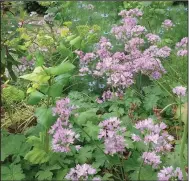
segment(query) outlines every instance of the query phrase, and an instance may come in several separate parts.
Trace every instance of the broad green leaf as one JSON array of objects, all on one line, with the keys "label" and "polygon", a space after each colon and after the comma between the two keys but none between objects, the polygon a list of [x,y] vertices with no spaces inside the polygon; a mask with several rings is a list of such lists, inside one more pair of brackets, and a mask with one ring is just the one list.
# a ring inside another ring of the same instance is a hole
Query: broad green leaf
[{"label": "broad green leaf", "polygon": [[26,139],[24,135],[15,135],[12,134],[5,137],[4,135],[2,138],[2,142],[1,157],[1,161],[3,161],[10,155],[18,155],[23,156],[29,151],[31,147],[30,145],[26,143]]},{"label": "broad green leaf", "polygon": [[35,164],[40,164],[45,163],[49,161],[49,156],[44,150],[36,148],[34,148],[34,149],[30,151],[25,155],[24,159],[29,161],[30,163]]},{"label": "broad green leaf", "polygon": [[64,179],[64,178],[69,171],[69,169],[68,168],[64,168],[59,170],[58,171],[56,175],[56,180],[60,180]]},{"label": "broad green leaf", "polygon": [[153,94],[150,94],[146,96],[144,100],[144,108],[148,111],[154,109],[152,108],[157,106],[157,103],[160,98],[157,96]]},{"label": "broad green leaf", "polygon": [[27,102],[29,103],[27,104],[33,105],[37,105],[40,101],[45,95],[38,91],[35,91],[30,94]]},{"label": "broad green leaf", "polygon": [[45,171],[41,171],[37,172],[37,174],[35,176],[37,179],[41,181],[42,180],[52,180],[53,173],[52,172],[48,170],[43,170]]},{"label": "broad green leaf", "polygon": [[36,67],[32,73],[30,74],[26,74],[22,76],[19,77],[30,81],[39,83],[43,83],[47,82],[50,78],[50,77],[51,76],[47,75],[47,70],[44,66],[44,70],[42,67]]},{"label": "broad green leaf", "polygon": [[49,90],[49,94],[50,96],[55,98],[56,97],[60,97],[62,93],[64,87],[68,84],[70,76],[69,74],[64,74],[60,75],[56,77],[55,76],[55,81],[53,85],[50,86]]},{"label": "broad green leaf", "polygon": [[21,180],[25,179],[25,174],[24,176],[23,171],[20,164],[16,165],[12,164],[8,166],[2,166],[1,171],[1,180],[15,180],[13,181],[17,180]]},{"label": "broad green leaf", "polygon": [[88,121],[94,121],[98,120],[98,118],[96,114],[97,109],[91,109],[85,112],[80,113],[80,114],[77,119],[77,121],[76,119],[77,124],[82,125],[86,123]]},{"label": "broad green leaf", "polygon": [[[91,121],[88,121],[87,124],[86,124],[84,129],[93,140],[98,140],[98,137],[99,129],[98,125],[94,125]],[[87,135],[86,138],[89,142],[90,140],[88,136]]]},{"label": "broad green leaf", "polygon": [[90,159],[92,158],[92,148],[89,146],[84,146],[86,147],[82,147],[79,151],[78,157],[77,158],[79,162],[80,163],[84,164],[85,163]]},{"label": "broad green leaf", "polygon": [[51,114],[53,114],[52,112],[52,108],[40,107],[38,109],[37,107],[35,114],[37,118],[38,123],[39,123],[44,126],[44,127],[48,129],[53,125],[56,120],[56,117]]},{"label": "broad green leaf", "polygon": [[50,67],[48,70],[47,68],[47,72],[51,75],[54,75],[55,76],[67,73],[73,70],[75,67],[72,63],[66,62],[64,62],[59,65],[55,67]]},{"label": "broad green leaf", "polygon": [[44,64],[44,58],[42,53],[38,52],[36,54],[36,60],[35,65],[36,67],[41,66]]},{"label": "broad green leaf", "polygon": [[80,48],[82,40],[83,39],[79,36],[77,36],[77,37],[70,41],[70,45],[74,46],[76,48]]},{"label": "broad green leaf", "polygon": [[69,41],[73,40],[76,36],[77,35],[69,35],[71,36],[67,36],[66,40]]}]

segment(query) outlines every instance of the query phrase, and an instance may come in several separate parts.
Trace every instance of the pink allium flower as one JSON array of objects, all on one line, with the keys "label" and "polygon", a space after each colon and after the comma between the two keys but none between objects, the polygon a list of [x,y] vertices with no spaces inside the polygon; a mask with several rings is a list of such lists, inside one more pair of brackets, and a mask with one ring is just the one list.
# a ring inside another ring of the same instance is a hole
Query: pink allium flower
[{"label": "pink allium flower", "polygon": [[178,86],[174,88],[172,89],[174,90],[172,90],[174,94],[178,95],[179,96],[185,96],[186,94],[186,92],[187,88],[182,86]]},{"label": "pink allium flower", "polygon": [[106,120],[105,120],[98,125],[101,127],[98,138],[102,139],[102,138],[104,139],[105,149],[105,153],[108,154],[112,155],[119,152],[120,153],[124,152],[125,148],[127,145],[125,143],[123,135],[122,137],[123,133],[127,130],[125,128],[121,128],[120,126],[120,122],[121,123],[119,119],[115,117],[113,117]]},{"label": "pink allium flower", "polygon": [[183,37],[185,38],[182,38],[180,42],[176,43],[176,48],[186,48],[188,43],[188,37]]},{"label": "pink allium flower", "polygon": [[173,146],[169,143],[174,140],[174,137],[168,134],[165,130],[167,126],[166,124],[162,122],[163,123],[158,124],[154,124],[153,120],[150,118],[139,122],[135,124],[135,128],[140,130],[142,136],[143,134],[143,140],[141,135],[140,137],[140,140],[134,135],[132,138],[134,141],[142,141],[146,144],[152,143],[152,149],[157,152],[162,152],[171,151],[172,147]]},{"label": "pink allium flower", "polygon": [[174,25],[171,20],[167,19],[162,23],[162,25],[163,27],[167,29],[168,29],[174,26]]},{"label": "pink allium flower", "polygon": [[152,165],[153,168],[157,168],[157,166],[161,163],[160,158],[160,156],[157,156],[155,152],[144,152],[142,156],[143,160],[144,158],[144,163],[150,165]]},{"label": "pink allium flower", "polygon": [[152,44],[154,44],[160,41],[161,40],[159,36],[151,33],[150,33],[146,35],[147,40]]},{"label": "pink allium flower", "polygon": [[168,167],[163,167],[162,171],[161,169],[157,176],[159,181],[163,181],[178,180],[183,180],[183,177],[181,169],[178,167],[174,170],[172,166]]},{"label": "pink allium flower", "polygon": [[134,142],[138,142],[142,140],[141,139],[138,135],[132,134],[132,138]]},{"label": "pink allium flower", "polygon": [[90,177],[89,176],[95,175],[93,174],[96,174],[96,169],[94,169],[91,165],[87,164],[82,164],[84,165],[78,165],[74,168],[71,168],[70,172],[67,174],[65,178],[68,180],[76,181],[81,180],[86,180]]},{"label": "pink allium flower", "polygon": [[181,57],[186,56],[188,55],[188,51],[186,50],[180,50],[177,52],[177,56],[183,56]]}]

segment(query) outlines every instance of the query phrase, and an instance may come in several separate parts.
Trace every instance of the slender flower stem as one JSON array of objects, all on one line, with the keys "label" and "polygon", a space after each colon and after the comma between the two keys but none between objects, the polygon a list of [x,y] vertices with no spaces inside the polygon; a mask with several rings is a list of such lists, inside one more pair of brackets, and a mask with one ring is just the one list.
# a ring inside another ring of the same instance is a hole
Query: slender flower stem
[{"label": "slender flower stem", "polygon": [[181,144],[180,155],[180,159],[181,169],[183,174],[183,178],[185,178],[182,180],[187,180],[186,173],[185,173],[184,158],[184,151],[185,145],[187,138],[188,125],[188,121],[187,119],[184,127],[184,131],[182,137]]},{"label": "slender flower stem", "polygon": [[180,97],[179,105],[180,117],[179,121],[180,127],[181,129],[182,126],[182,119],[181,115],[182,117],[181,108],[181,95]]}]

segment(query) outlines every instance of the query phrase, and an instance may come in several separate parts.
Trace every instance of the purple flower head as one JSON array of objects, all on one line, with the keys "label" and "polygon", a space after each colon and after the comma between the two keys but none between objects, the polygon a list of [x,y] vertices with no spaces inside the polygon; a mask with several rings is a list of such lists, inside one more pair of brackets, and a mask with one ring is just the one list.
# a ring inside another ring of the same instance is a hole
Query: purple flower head
[{"label": "purple flower head", "polygon": [[142,156],[143,160],[144,158],[144,163],[150,165],[152,165],[153,168],[157,168],[157,166],[161,163],[160,158],[160,156],[157,156],[155,152],[144,152]]},{"label": "purple flower head", "polygon": [[172,89],[174,90],[172,90],[174,94],[176,94],[178,96],[185,96],[186,94],[186,92],[187,88],[182,86],[178,86],[174,88]]},{"label": "purple flower head", "polygon": [[91,165],[85,164],[81,165],[77,165],[75,168],[71,168],[70,172],[67,174],[65,178],[68,180],[76,181],[77,179],[77,181],[80,180],[86,180],[91,176],[95,174],[96,174],[96,169],[94,169]]},{"label": "purple flower head", "polygon": [[168,29],[174,26],[174,25],[171,20],[167,19],[162,23],[162,26],[166,29]]},{"label": "purple flower head", "polygon": [[183,177],[181,169],[178,167],[174,170],[175,169],[171,166],[169,167],[163,167],[162,171],[161,169],[160,171],[157,175],[159,181],[163,181],[178,180],[183,180]]},{"label": "purple flower head", "polygon": [[124,152],[126,146],[127,146],[124,141],[123,133],[125,133],[126,129],[120,127],[120,123],[121,123],[119,119],[115,117],[113,117],[106,120],[105,120],[98,125],[101,127],[98,138],[99,137],[101,140],[102,138],[104,139],[105,149],[105,153],[108,154],[112,155],[119,152]]},{"label": "purple flower head", "polygon": [[152,44],[154,44],[160,41],[161,40],[159,36],[151,33],[150,33],[146,35],[147,40]]}]

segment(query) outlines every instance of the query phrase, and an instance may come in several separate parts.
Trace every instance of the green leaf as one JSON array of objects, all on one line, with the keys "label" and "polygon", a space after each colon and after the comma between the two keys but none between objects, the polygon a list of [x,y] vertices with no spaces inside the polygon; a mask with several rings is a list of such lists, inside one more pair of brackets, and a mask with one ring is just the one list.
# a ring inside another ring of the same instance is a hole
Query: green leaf
[{"label": "green leaf", "polygon": [[80,48],[82,40],[83,39],[79,36],[77,36],[77,37],[70,41],[70,45],[74,46],[76,48]]},{"label": "green leaf", "polygon": [[68,168],[64,168],[59,170],[58,171],[56,176],[56,180],[62,180],[66,175],[69,171],[69,169]]},{"label": "green leaf", "polygon": [[[95,125],[90,121],[88,121],[87,124],[86,124],[84,129],[93,140],[98,140],[99,127],[96,125]],[[86,135],[86,140],[87,138],[89,142],[90,141],[89,137]]]},{"label": "green leaf", "polygon": [[45,163],[49,161],[49,156],[44,150],[36,148],[34,148],[34,149],[30,151],[25,155],[24,159],[29,161],[30,163],[35,164],[40,164]]},{"label": "green leaf", "polygon": [[38,91],[35,91],[30,94],[27,102],[29,103],[27,104],[33,105],[37,105],[40,101],[45,95]]},{"label": "green leaf", "polygon": [[22,76],[19,77],[30,81],[39,83],[43,83],[47,82],[50,78],[50,76],[46,73],[48,69],[47,70],[44,66],[44,70],[42,67],[36,67],[32,73],[30,74],[26,74]]},{"label": "green leaf", "polygon": [[144,108],[148,111],[154,109],[152,108],[157,106],[157,103],[159,99],[159,97],[153,94],[150,94],[146,96],[144,100]]},{"label": "green leaf", "polygon": [[98,120],[98,118],[96,114],[97,109],[91,109],[85,112],[80,113],[80,114],[77,119],[76,122],[77,124],[82,125],[86,123],[88,121],[93,121],[94,122]]},{"label": "green leaf", "polygon": [[2,140],[2,141],[1,145],[2,143],[1,156],[1,161],[3,161],[10,155],[18,155],[23,156],[29,151],[31,147],[30,145],[26,143],[26,139],[24,135],[16,135],[10,134],[12,135],[9,135],[5,137],[3,135]]},{"label": "green leaf", "polygon": [[42,53],[38,52],[36,54],[36,60],[35,65],[36,67],[41,66],[44,64],[44,57]]},{"label": "green leaf", "polygon": [[23,180],[25,178],[25,174],[24,176],[23,171],[20,164],[16,165],[12,164],[8,166],[2,166],[1,171],[2,171],[1,174],[1,180]]},{"label": "green leaf", "polygon": [[53,125],[56,120],[56,118],[54,115],[53,117],[52,108],[40,107],[38,109],[37,107],[35,114],[37,118],[38,123],[39,123],[44,126],[44,127],[48,129]]},{"label": "green leaf", "polygon": [[107,158],[105,154],[105,152],[104,154],[101,150],[97,149],[97,151],[96,149],[93,155],[93,156],[95,159],[95,163],[98,163],[94,165],[95,167],[99,168],[100,166],[104,166],[105,162],[106,162]]},{"label": "green leaf", "polygon": [[83,164],[87,162],[87,160],[91,159],[92,157],[92,147],[90,146],[84,146],[86,147],[82,147],[79,151],[78,157],[77,158],[79,162]]},{"label": "green leaf", "polygon": [[34,176],[39,180],[52,180],[53,173],[52,172],[48,170],[45,170],[43,171],[36,172],[38,173]]},{"label": "green leaf", "polygon": [[47,72],[51,75],[55,75],[53,76],[64,74],[69,72],[73,70],[75,67],[72,63],[66,62],[64,62],[59,65],[55,67],[50,67],[48,70],[47,68]]},{"label": "green leaf", "polygon": [[55,78],[55,82],[54,84],[50,86],[49,90],[49,94],[50,96],[55,98],[56,97],[60,97],[62,93],[63,88],[68,84],[70,76],[70,74],[63,74],[61,75],[60,75]]}]

